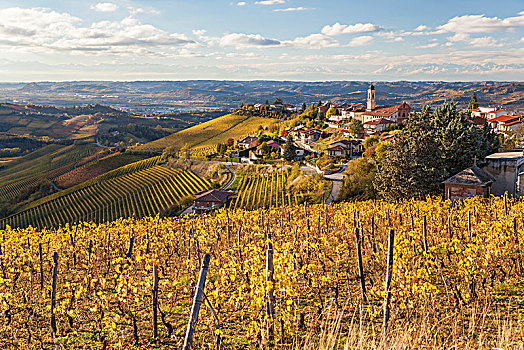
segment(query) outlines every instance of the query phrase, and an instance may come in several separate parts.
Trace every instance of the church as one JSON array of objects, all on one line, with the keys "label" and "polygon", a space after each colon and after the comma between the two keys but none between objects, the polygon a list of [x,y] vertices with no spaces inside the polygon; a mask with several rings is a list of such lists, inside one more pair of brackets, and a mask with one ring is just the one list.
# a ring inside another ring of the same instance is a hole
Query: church
[{"label": "church", "polygon": [[407,120],[411,111],[411,108],[405,101],[401,104],[396,106],[386,105],[376,105],[376,90],[373,84],[371,84],[367,92],[367,107],[365,111],[359,115],[354,117],[360,120],[363,124],[377,120],[383,118],[386,120],[395,124],[399,124]]}]

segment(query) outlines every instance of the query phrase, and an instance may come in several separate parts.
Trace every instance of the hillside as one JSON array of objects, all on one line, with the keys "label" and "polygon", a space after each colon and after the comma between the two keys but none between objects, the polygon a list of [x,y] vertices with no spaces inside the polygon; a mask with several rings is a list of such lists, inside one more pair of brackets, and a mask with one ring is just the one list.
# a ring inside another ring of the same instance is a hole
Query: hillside
[{"label": "hillside", "polygon": [[273,123],[278,122],[278,120],[269,118],[240,116],[235,114],[230,114],[202,123],[155,141],[148,143],[137,148],[139,150],[156,150],[163,149],[167,147],[173,147],[178,150],[191,148],[193,149],[204,148],[214,146],[219,143],[223,143],[229,138],[237,139],[257,132],[259,125],[263,127]]},{"label": "hillside", "polygon": [[55,193],[28,204],[13,214],[0,221],[0,227],[29,227],[50,228],[65,224],[86,221],[92,221],[97,223],[115,220],[120,218],[154,216],[179,205],[181,201],[203,190],[207,189],[210,185],[208,181],[200,178],[190,171],[174,170],[158,165],[164,160],[159,156],[129,164],[91,179],[69,189]]},{"label": "hillside", "polygon": [[[89,223],[69,225],[53,230],[1,230],[3,275],[0,292],[6,296],[3,308],[6,321],[0,331],[2,348],[104,348],[109,349],[182,348],[195,291],[204,291],[193,344],[195,349],[212,349],[219,334],[222,349],[265,349],[270,348],[305,349],[492,349],[519,348],[523,344],[522,317],[524,298],[521,247],[524,237],[519,218],[524,210],[524,202],[500,198],[488,202],[475,197],[460,203],[433,199],[392,203],[375,201],[310,206],[297,206],[255,211],[224,211],[189,219],[147,217],[139,220],[119,220],[100,225]],[[200,268],[204,261],[209,263],[205,283],[201,289],[196,289]],[[56,324],[54,338],[49,323]]]}]

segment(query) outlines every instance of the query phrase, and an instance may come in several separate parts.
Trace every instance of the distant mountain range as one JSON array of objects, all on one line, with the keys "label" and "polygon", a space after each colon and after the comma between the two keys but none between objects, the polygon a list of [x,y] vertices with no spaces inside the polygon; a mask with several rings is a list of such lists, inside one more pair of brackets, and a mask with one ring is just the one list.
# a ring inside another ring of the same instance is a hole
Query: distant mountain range
[{"label": "distant mountain range", "polygon": [[[278,96],[286,103],[300,105],[304,102],[308,104],[319,101],[365,102],[369,82],[357,81],[300,82],[284,81],[236,81],[190,80],[188,81],[134,81],[130,82],[110,81],[47,82],[27,83],[0,83],[0,100],[69,106],[84,104],[102,104],[139,111],[150,111],[166,109],[219,108],[233,108],[242,103],[273,102]],[[481,82],[399,81],[397,82],[374,82],[377,92],[377,104],[399,104],[404,100],[417,109],[425,105],[436,106],[446,101],[454,100],[461,107],[466,107],[473,92],[477,93],[480,105],[500,106],[510,111],[524,111],[524,82],[501,82],[487,81]]]}]

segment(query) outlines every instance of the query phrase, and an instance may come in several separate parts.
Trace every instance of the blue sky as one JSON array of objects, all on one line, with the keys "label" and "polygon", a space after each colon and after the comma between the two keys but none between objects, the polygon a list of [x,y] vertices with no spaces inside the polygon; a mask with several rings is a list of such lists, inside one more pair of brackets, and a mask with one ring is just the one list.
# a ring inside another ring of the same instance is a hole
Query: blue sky
[{"label": "blue sky", "polygon": [[319,81],[326,80],[503,80],[524,81],[524,0],[519,0],[439,0],[375,0],[371,1],[255,0],[238,1],[206,0],[180,1],[166,0],[131,1],[127,0],[78,1],[50,0],[0,0],[0,81],[127,80],[162,80],[217,79],[252,80],[258,79]]}]

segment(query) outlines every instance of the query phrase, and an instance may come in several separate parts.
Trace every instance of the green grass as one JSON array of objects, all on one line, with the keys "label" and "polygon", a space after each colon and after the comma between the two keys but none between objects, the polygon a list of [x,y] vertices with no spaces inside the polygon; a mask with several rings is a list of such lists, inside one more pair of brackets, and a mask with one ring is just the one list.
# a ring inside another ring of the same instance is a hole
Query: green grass
[{"label": "green grass", "polygon": [[178,132],[161,139],[143,145],[138,148],[142,150],[155,149],[162,149],[171,146],[178,149],[189,148],[198,149],[216,145],[218,143],[223,143],[229,138],[238,139],[249,134],[254,133],[258,130],[259,125],[266,126],[275,122],[275,119],[258,117],[248,117],[229,114]]}]

